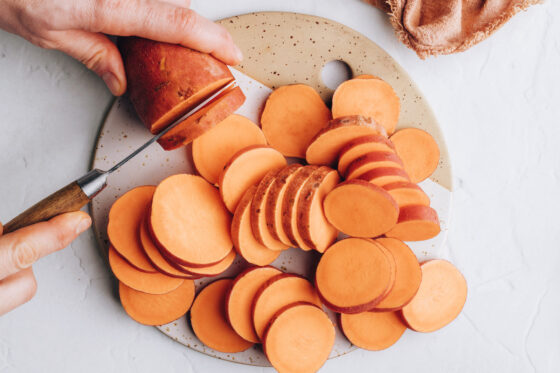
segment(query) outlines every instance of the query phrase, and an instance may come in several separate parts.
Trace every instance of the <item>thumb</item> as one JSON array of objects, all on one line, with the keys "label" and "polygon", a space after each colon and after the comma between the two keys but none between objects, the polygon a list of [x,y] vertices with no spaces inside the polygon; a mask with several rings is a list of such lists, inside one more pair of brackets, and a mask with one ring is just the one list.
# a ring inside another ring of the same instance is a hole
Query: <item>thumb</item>
[{"label": "thumb", "polygon": [[81,62],[89,69],[93,71],[102,78],[113,95],[120,96],[126,91],[126,78],[123,64],[121,56],[116,46],[103,34],[77,30],[67,30],[51,33],[51,37],[57,45],[57,49],[73,57]]}]

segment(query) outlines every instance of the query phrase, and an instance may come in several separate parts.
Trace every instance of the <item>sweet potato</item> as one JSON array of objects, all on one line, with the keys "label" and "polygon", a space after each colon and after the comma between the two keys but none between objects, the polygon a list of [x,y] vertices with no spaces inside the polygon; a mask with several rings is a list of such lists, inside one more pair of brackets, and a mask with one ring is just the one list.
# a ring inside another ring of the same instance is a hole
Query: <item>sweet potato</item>
[{"label": "sweet potato", "polygon": [[346,180],[356,179],[367,172],[377,168],[386,167],[404,168],[403,164],[399,157],[395,153],[389,152],[373,152],[371,153],[367,153],[355,159],[348,165],[345,176]]},{"label": "sweet potato", "polygon": [[383,187],[388,184],[392,184],[398,182],[409,182],[410,180],[407,173],[401,168],[397,167],[380,167],[367,171],[358,177],[359,179],[367,181],[371,183],[380,187]]},{"label": "sweet potato", "polygon": [[339,183],[340,179],[337,171],[325,166],[322,166],[313,172],[304,184],[298,198],[296,210],[296,228],[301,238],[306,245],[322,253],[335,241],[338,235],[338,231],[329,222],[324,215],[323,206],[323,202],[326,195]]},{"label": "sweet potato", "polygon": [[321,308],[321,302],[312,284],[306,279],[298,275],[281,273],[271,278],[259,287],[254,297],[252,308],[252,318],[256,334],[261,341],[267,326],[276,313],[285,306],[295,302],[302,301],[309,302]]},{"label": "sweet potato", "polygon": [[370,74],[362,74],[357,76],[356,76],[352,79],[382,79],[378,77]]},{"label": "sweet potato", "polygon": [[422,275],[422,279],[419,290],[411,302],[402,309],[402,316],[410,329],[420,332],[433,332],[445,326],[455,319],[460,313],[466,301],[467,293],[467,284],[465,279],[458,269],[449,262],[445,260],[430,260],[421,264]]},{"label": "sweet potato", "polygon": [[257,183],[271,170],[278,170],[286,165],[286,160],[283,155],[276,150],[270,147],[261,145],[254,145],[242,149],[232,156],[230,160],[226,165],[220,176],[219,183],[220,192],[223,200],[226,206],[230,212],[234,212],[240,199],[248,188]]},{"label": "sweet potato", "polygon": [[190,280],[186,280],[176,289],[164,294],[148,294],[133,289],[120,282],[119,285],[119,295],[122,306],[128,315],[134,320],[142,324],[151,326],[167,324],[182,317],[190,308],[195,295],[195,290],[194,281]]},{"label": "sweet potato", "polygon": [[299,234],[297,227],[297,202],[301,193],[302,188],[313,172],[319,168],[316,166],[304,166],[297,171],[286,187],[286,191],[283,198],[282,205],[282,228],[290,241],[296,247],[298,247],[305,251],[309,251],[313,249],[305,243]]},{"label": "sweet potato", "polygon": [[134,37],[119,38],[118,45],[122,55],[128,84],[128,92],[132,103],[139,117],[150,130],[154,134],[159,132],[175,120],[234,79],[230,71],[226,65],[210,55],[177,45],[165,43]]},{"label": "sweet potato", "polygon": [[137,269],[132,266],[111,246],[109,249],[109,263],[112,271],[119,281],[132,288],[138,291],[151,294],[165,294],[176,289],[185,281],[184,279],[167,276],[158,272],[152,273],[144,272]]},{"label": "sweet potato", "polygon": [[408,304],[417,292],[422,278],[420,266],[415,255],[409,247],[403,242],[397,239],[391,238],[379,238],[374,241],[387,249],[392,255],[395,261],[396,267],[396,276],[394,286],[387,296],[378,304],[374,308],[375,311],[393,311],[398,310]]},{"label": "sweet potato", "polygon": [[284,168],[277,174],[266,199],[265,211],[267,226],[270,234],[276,239],[287,245],[297,245],[297,242],[292,242],[285,232],[282,226],[282,208],[283,200],[287,187],[297,172],[302,166],[299,164],[291,164]]},{"label": "sweet potato", "polygon": [[440,226],[437,212],[429,206],[413,205],[401,207],[399,214],[398,221],[395,226],[384,234],[388,237],[398,238],[403,241],[423,241],[437,236],[440,232]]},{"label": "sweet potato", "polygon": [[224,259],[232,250],[233,245],[230,237],[231,217],[221,200],[218,190],[201,177],[192,175],[178,174],[164,179],[158,186],[155,191],[151,208],[150,225],[152,237],[165,256],[176,262],[189,267],[202,267],[216,264]]},{"label": "sweet potato", "polygon": [[260,182],[254,194],[250,209],[250,220],[253,233],[258,242],[271,250],[278,251],[289,249],[290,246],[283,243],[272,236],[268,229],[266,220],[265,207],[266,201],[272,185],[279,170],[273,170],[268,172]]},{"label": "sweet potato", "polygon": [[236,251],[232,249],[226,256],[226,257],[217,263],[207,266],[202,267],[196,266],[188,266],[173,262],[170,258],[166,258],[170,264],[174,266],[179,270],[195,278],[206,277],[211,277],[216,276],[221,274],[228,269],[236,258]]},{"label": "sweet potato", "polygon": [[282,309],[274,316],[264,336],[263,349],[272,366],[279,372],[304,373],[314,373],[326,362],[333,347],[335,339],[335,330],[333,324],[323,310],[312,304],[304,302],[298,302]]},{"label": "sweet potato", "polygon": [[384,253],[389,261],[390,268],[391,274],[388,285],[385,291],[381,297],[383,301],[392,291],[396,281],[397,271],[397,266],[396,261],[392,253],[386,248],[382,245],[377,242],[377,241],[370,239],[370,241],[377,245]]},{"label": "sweet potato", "polygon": [[438,145],[431,135],[424,131],[416,128],[406,128],[399,131],[392,135],[391,139],[396,149],[397,153],[404,163],[404,169],[409,175],[412,182],[418,183],[429,177],[436,169],[439,163],[440,153]]},{"label": "sweet potato", "polygon": [[396,182],[388,184],[382,186],[395,200],[400,207],[411,205],[417,205],[430,206],[430,200],[428,196],[420,187],[413,183],[409,182]]},{"label": "sweet potato", "polygon": [[192,153],[194,165],[199,173],[208,181],[213,184],[217,184],[219,179],[220,174],[226,164],[236,152],[250,145],[266,145],[266,139],[258,126],[244,116],[233,114],[222,121],[209,131],[194,140],[192,144]]},{"label": "sweet potato", "polygon": [[400,102],[399,98],[391,86],[381,79],[351,79],[339,85],[335,91],[332,101],[332,113],[334,118],[337,118],[350,115],[361,115],[367,118],[371,118],[384,127],[388,134],[392,134],[395,130],[399,118],[400,108]]},{"label": "sweet potato", "polygon": [[228,322],[225,312],[225,298],[228,291],[232,284],[233,279],[220,279],[208,285],[197,295],[191,309],[190,316],[191,325],[195,334],[203,344],[217,351],[228,353],[232,353],[244,351],[253,345],[253,343],[245,340],[235,332]]},{"label": "sweet potato", "polygon": [[333,166],[338,156],[340,151],[348,142],[361,137],[369,135],[379,135],[387,137],[387,133],[384,127],[378,124],[370,118],[366,118],[358,115],[352,115],[338,118],[333,120],[314,137],[307,149],[306,154],[306,159],[309,164],[327,165]]},{"label": "sweet potato", "polygon": [[158,142],[164,150],[172,150],[187,145],[210,130],[237,110],[245,102],[245,97],[240,87],[236,87],[227,90],[214,99],[203,108],[177,125],[159,139]]},{"label": "sweet potato", "polygon": [[332,245],[322,256],[317,267],[315,281],[317,291],[324,304],[335,312],[350,313],[360,313],[371,309],[381,301],[391,283],[392,273],[393,268],[386,253],[374,241],[357,238],[347,238]]},{"label": "sweet potato", "polygon": [[356,179],[343,182],[336,187],[325,197],[324,204],[324,209],[325,215],[330,223],[340,231],[346,234],[357,237],[375,237],[385,233],[394,227],[399,216],[399,209],[397,204],[391,196],[386,191],[379,187],[363,180]]},{"label": "sweet potato", "polygon": [[366,136],[360,137],[350,141],[343,146],[339,152],[338,165],[338,169],[341,175],[344,175],[349,164],[357,158],[371,152],[395,152],[394,146],[390,140],[383,136],[379,135],[368,135]]},{"label": "sweet potato", "polygon": [[352,344],[360,348],[372,351],[384,350],[397,342],[406,330],[406,326],[401,320],[396,312],[364,312],[357,314],[340,314],[340,326],[344,334]]},{"label": "sweet potato", "polygon": [[138,233],[138,229],[144,214],[152,199],[155,188],[154,186],[142,186],[130,190],[115,201],[110,210],[107,231],[109,239],[113,248],[131,264],[139,270],[147,272],[157,272],[153,266],[144,252],[139,239]]},{"label": "sweet potato", "polygon": [[248,262],[252,264],[262,266],[270,264],[279,256],[280,251],[274,251],[263,245],[255,239],[251,226],[250,217],[250,209],[252,200],[256,190],[256,186],[251,186],[246,192],[237,206],[232,222],[231,234],[234,246],[237,252]]},{"label": "sweet potato", "polygon": [[304,158],[307,147],[315,135],[326,126],[331,118],[331,113],[317,92],[312,88],[303,84],[294,84],[280,87],[272,92],[266,102],[261,118],[261,127],[270,145],[286,156]]},{"label": "sweet potato", "polygon": [[230,289],[227,294],[225,303],[227,319],[236,333],[246,340],[254,343],[258,343],[259,339],[255,331],[253,323],[251,310],[254,297],[260,287],[267,281],[273,277],[281,273],[281,271],[273,267],[268,266],[266,267],[250,267],[239,274],[234,280]]}]

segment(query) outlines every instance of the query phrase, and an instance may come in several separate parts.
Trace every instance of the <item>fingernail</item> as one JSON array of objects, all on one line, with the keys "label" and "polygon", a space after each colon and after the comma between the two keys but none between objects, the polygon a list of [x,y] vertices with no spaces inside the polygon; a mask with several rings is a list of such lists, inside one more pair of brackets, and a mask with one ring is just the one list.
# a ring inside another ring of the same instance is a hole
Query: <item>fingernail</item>
[{"label": "fingernail", "polygon": [[118,95],[120,92],[121,87],[120,83],[114,74],[110,72],[107,72],[102,75],[102,78],[110,90],[114,95]]},{"label": "fingernail", "polygon": [[243,59],[243,54],[241,50],[238,46],[235,45],[234,47],[234,51],[238,62],[241,62]]},{"label": "fingernail", "polygon": [[84,217],[83,217],[76,226],[76,234],[78,235],[82,233],[87,230],[90,227],[91,223],[91,218],[88,216]]}]

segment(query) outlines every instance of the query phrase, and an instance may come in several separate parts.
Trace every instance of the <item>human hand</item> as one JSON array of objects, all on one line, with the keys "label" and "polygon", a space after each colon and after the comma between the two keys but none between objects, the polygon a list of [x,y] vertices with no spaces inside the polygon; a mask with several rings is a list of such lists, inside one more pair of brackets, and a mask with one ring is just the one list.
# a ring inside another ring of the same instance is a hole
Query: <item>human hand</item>
[{"label": "human hand", "polygon": [[34,44],[44,48],[59,50],[66,53],[80,61],[100,76],[114,95],[122,95],[126,90],[126,79],[122,60],[118,50],[105,34],[123,36],[137,36],[159,41],[181,45],[210,54],[228,64],[237,64],[242,58],[242,54],[225,28],[208,20],[189,9],[190,0],[0,0],[0,28],[23,37]]},{"label": "human hand", "polygon": [[55,217],[48,221],[29,226],[2,236],[3,227],[0,223],[0,316],[29,301],[35,295],[37,284],[31,266],[34,262],[43,257],[65,247],[79,235],[89,228],[91,221],[90,216],[83,212],[72,212]]}]

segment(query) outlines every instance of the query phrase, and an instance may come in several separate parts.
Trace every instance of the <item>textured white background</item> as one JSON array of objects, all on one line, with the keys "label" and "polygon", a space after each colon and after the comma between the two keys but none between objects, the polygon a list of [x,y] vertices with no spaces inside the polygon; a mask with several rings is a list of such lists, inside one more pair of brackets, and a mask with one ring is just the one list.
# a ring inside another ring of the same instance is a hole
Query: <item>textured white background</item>
[{"label": "textured white background", "polygon": [[[454,208],[449,236],[449,255],[464,273],[469,283],[469,297],[464,311],[453,324],[436,333],[425,335],[407,331],[400,342],[384,352],[357,351],[327,363],[323,372],[421,371],[435,372],[560,372],[560,201],[560,3],[552,0],[517,16],[490,39],[461,54],[422,61],[397,42],[383,14],[357,0],[193,0],[193,8],[213,19],[264,9],[294,11],[329,17],[360,31],[384,48],[407,70],[426,95],[442,125],[450,152],[455,178]],[[111,276],[95,245],[91,231],[63,251],[49,257],[34,266],[40,288],[34,300],[0,319],[0,372],[210,372],[271,371],[219,361],[190,350],[170,340],[154,328],[140,326],[128,318],[119,306]],[[73,60],[58,52],[41,50],[14,36],[0,31],[0,220],[6,221],[27,206],[86,171],[99,125],[112,100],[102,81]]]}]

